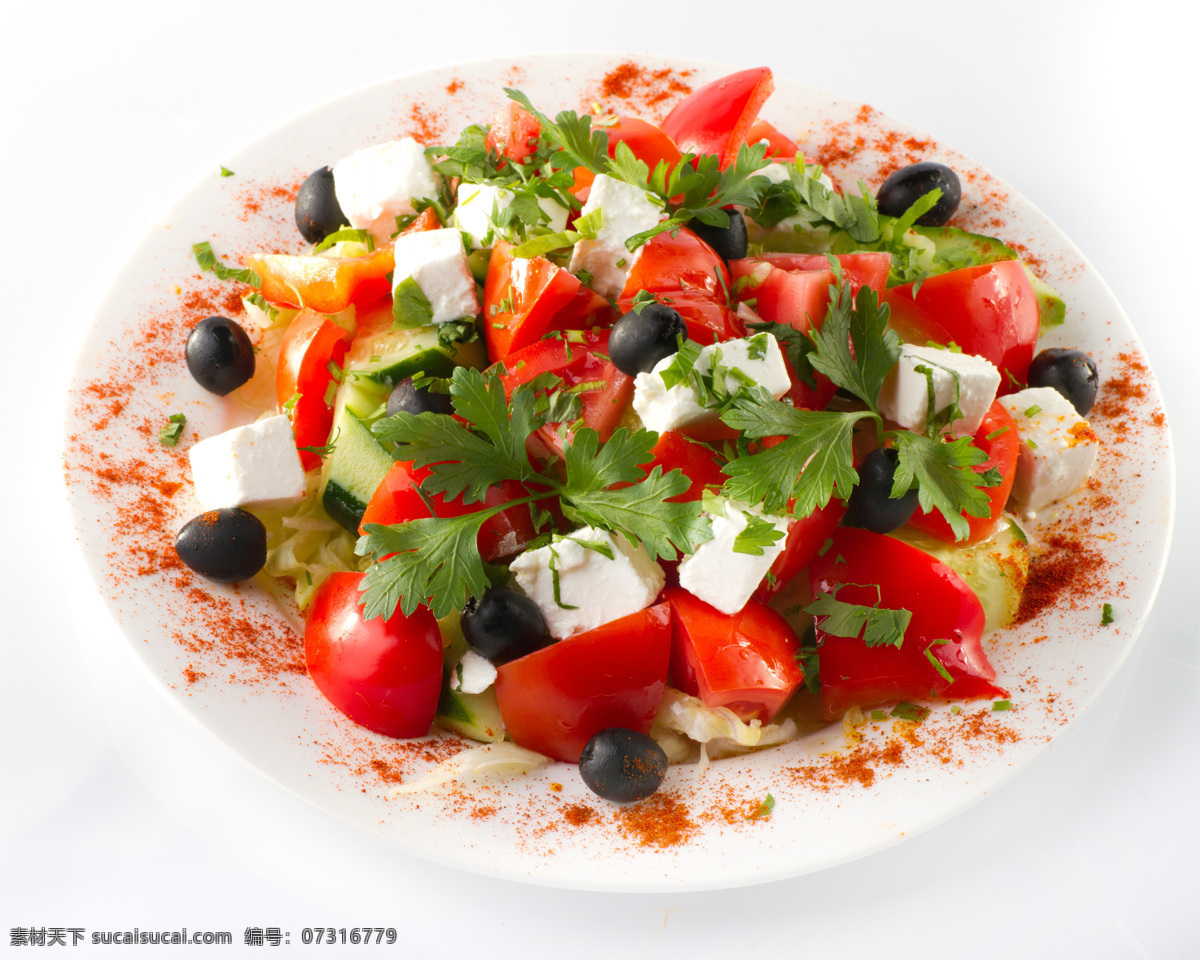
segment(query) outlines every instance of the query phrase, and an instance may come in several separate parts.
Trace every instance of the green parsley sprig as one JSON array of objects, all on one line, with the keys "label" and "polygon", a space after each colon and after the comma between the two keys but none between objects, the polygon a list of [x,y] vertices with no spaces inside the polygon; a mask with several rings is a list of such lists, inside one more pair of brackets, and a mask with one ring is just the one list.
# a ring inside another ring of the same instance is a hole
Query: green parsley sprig
[{"label": "green parsley sprig", "polygon": [[724,422],[752,439],[784,435],[786,439],[765,449],[737,457],[722,469],[730,478],[723,490],[728,497],[762,505],[768,513],[778,513],[794,497],[793,515],[802,517],[827,504],[834,494],[847,500],[858,480],[853,461],[852,439],[860,420],[874,423],[880,445],[890,444],[897,449],[898,461],[891,496],[899,497],[915,486],[922,510],[941,512],[959,540],[969,535],[969,525],[962,513],[983,518],[990,513],[990,501],[983,489],[1000,483],[995,470],[979,473],[973,469],[988,458],[967,436],[953,440],[901,430],[886,431],[877,405],[884,379],[900,357],[900,342],[895,333],[887,328],[888,308],[869,287],[860,288],[856,297],[842,280],[839,262],[829,257],[838,282],[830,286],[830,308],[824,323],[806,334],[814,347],[805,354],[811,367],[860,400],[865,408],[851,411],[803,411],[776,400],[760,387],[738,392],[722,415]]},{"label": "green parsley sprig", "polygon": [[557,384],[557,377],[541,377],[517,387],[507,401],[499,373],[458,367],[449,381],[449,390],[458,419],[442,415],[401,413],[377,422],[371,429],[380,439],[395,444],[394,457],[431,470],[418,489],[423,494],[471,504],[483,503],[490,487],[510,480],[526,485],[530,495],[456,517],[433,517],[390,526],[368,524],[355,550],[380,561],[368,570],[361,596],[365,618],[390,617],[398,606],[407,615],[424,603],[439,617],[463,606],[469,596],[480,596],[490,582],[475,539],[484,523],[506,508],[556,499],[569,520],[619,533],[644,546],[651,557],[673,559],[712,537],[709,524],[702,518],[699,504],[667,502],[688,487],[688,479],[677,469],[664,475],[659,467],[644,473],[658,435],[651,431],[618,429],[603,446],[594,430],[582,426],[565,442],[563,471],[537,468],[526,454],[526,440],[547,422],[551,403],[545,392]]}]

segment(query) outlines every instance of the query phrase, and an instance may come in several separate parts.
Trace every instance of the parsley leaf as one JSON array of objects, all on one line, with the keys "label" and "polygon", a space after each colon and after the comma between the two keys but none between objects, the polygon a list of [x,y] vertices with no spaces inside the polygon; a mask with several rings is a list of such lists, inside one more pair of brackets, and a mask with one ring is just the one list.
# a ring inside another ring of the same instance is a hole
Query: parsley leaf
[{"label": "parsley leaf", "polygon": [[186,417],[182,414],[173,414],[168,417],[168,421],[160,430],[158,437],[160,444],[169,447],[176,447],[186,424]]},{"label": "parsley leaf", "polygon": [[964,511],[972,516],[985,517],[990,514],[990,500],[979,484],[994,486],[986,475],[979,475],[971,468],[987,460],[987,455],[972,443],[968,436],[948,442],[905,431],[890,433],[898,453],[898,462],[894,477],[892,497],[900,497],[916,484],[920,508],[927,512],[937,509],[949,523],[957,539],[965,539],[969,534],[969,524],[962,515]]},{"label": "parsley leaf", "polygon": [[836,589],[834,594],[822,594],[805,608],[805,612],[822,619],[818,621],[819,630],[827,634],[843,638],[856,639],[861,635],[866,647],[891,646],[900,648],[912,616],[912,612],[905,609],[892,609],[844,602],[836,599]]},{"label": "parsley leaf", "polygon": [[507,96],[532,114],[541,126],[540,139],[558,147],[558,152],[550,161],[555,168],[585,167],[595,173],[606,173],[608,164],[608,135],[603,129],[593,129],[590,116],[579,117],[574,111],[562,111],[552,120],[536,108],[524,93],[510,88],[504,88]]},{"label": "parsley leaf", "polygon": [[257,289],[261,287],[262,281],[260,276],[254,271],[248,268],[238,270],[225,266],[216,255],[208,242],[199,242],[192,245],[192,251],[198,265],[202,271],[213,272],[221,281],[236,281],[253,287]]},{"label": "parsley leaf", "polygon": [[431,303],[417,282],[413,277],[407,277],[395,286],[393,302],[393,314],[394,326],[401,328],[412,328],[431,324],[433,317],[433,309]]},{"label": "parsley leaf", "polygon": [[762,556],[766,548],[772,546],[786,535],[773,522],[749,512],[744,512],[747,522],[747,526],[736,535],[732,548],[732,552],[758,556]]}]

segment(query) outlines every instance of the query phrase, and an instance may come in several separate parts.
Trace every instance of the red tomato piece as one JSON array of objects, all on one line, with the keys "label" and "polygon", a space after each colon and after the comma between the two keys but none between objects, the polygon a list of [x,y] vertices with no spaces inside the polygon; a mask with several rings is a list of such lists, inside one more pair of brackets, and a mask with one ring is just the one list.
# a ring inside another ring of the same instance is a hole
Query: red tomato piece
[{"label": "red tomato piece", "polygon": [[436,714],[442,679],[442,643],[437,621],[426,607],[419,607],[407,618],[398,608],[390,619],[363,620],[359,591],[363,573],[335,572],[318,588],[306,615],[304,640],[306,665],[310,676],[333,705],[353,721],[379,733],[400,739],[427,735]]},{"label": "red tomato piece", "polygon": [[[602,442],[609,439],[629,407],[633,392],[633,379],[616,368],[607,357],[608,330],[571,331],[570,336],[551,336],[511,354],[502,362],[506,371],[500,378],[508,397],[517,387],[548,371],[562,378],[564,389],[585,384],[592,386],[580,392],[582,424],[597,431]],[[561,455],[564,442],[553,425],[549,424],[534,434],[550,452]]]},{"label": "red tomato piece", "polygon": [[495,689],[504,725],[514,743],[563,761],[576,763],[586,742],[597,732],[612,727],[622,727],[646,733],[655,719],[666,684],[671,652],[670,612],[667,604],[662,603],[556,643],[498,667]]},{"label": "red tomato piece", "polygon": [[766,156],[784,160],[793,160],[798,152],[798,145],[768,122],[759,117],[752,125],[746,135],[746,141],[750,146],[765,140],[768,144]]},{"label": "red tomato piece", "polygon": [[[369,502],[360,525],[360,532],[365,532],[365,525],[373,523],[387,525],[435,516],[444,518],[461,516],[528,496],[530,491],[516,481],[505,481],[489,489],[482,503],[464,504],[461,498],[447,501],[442,494],[426,495],[435,512],[431,511],[416,487],[431,475],[430,467],[415,468],[411,462],[398,461],[390,468]],[[533,526],[528,504],[522,504],[502,511],[483,524],[477,537],[478,550],[485,561],[492,562],[520,551],[538,535]]]},{"label": "red tomato piece", "polygon": [[[724,303],[723,296],[715,296],[700,292],[670,292],[657,294],[659,301],[676,310],[682,317],[688,332],[688,338],[703,346],[745,336],[746,328],[740,317]],[[617,301],[617,310],[622,315],[632,309],[633,297],[624,297]]]},{"label": "red tomato piece", "polygon": [[[342,367],[351,336],[344,329],[319,313],[306,309],[296,316],[288,328],[281,345],[276,375],[277,402],[281,412],[294,397],[290,414],[297,447],[318,447],[326,444],[333,422],[333,395],[336,389],[331,366]],[[305,471],[316,469],[321,465],[320,457],[308,450],[299,450]]]},{"label": "red tomato piece", "polygon": [[679,101],[664,120],[661,128],[675,143],[681,152],[699,155],[718,155],[722,170],[734,161],[740,146],[744,143],[762,105],[774,89],[770,68],[762,67],[737,72],[704,85]]},{"label": "red tomato piece", "polygon": [[489,355],[493,361],[502,360],[511,353],[529,346],[549,331],[566,328],[568,324],[577,328],[590,326],[597,313],[608,319],[609,302],[598,294],[582,285],[576,277],[542,257],[515,259],[511,256],[512,244],[499,239],[494,246],[489,263],[483,302],[484,328]]},{"label": "red tomato piece", "polygon": [[535,117],[514,101],[508,101],[499,110],[485,139],[485,145],[488,150],[519,164],[536,151],[538,138],[540,134],[540,125]]},{"label": "red tomato piece", "polygon": [[774,596],[810,563],[836,530],[846,510],[845,503],[835,498],[806,517],[795,520],[789,529],[783,551],[776,559],[753,595],[755,600],[765,602]]},{"label": "red tomato piece", "polygon": [[[617,145],[623,142],[628,146],[636,158],[645,162],[651,174],[661,160],[672,170],[681,158],[681,153],[673,141],[658,127],[640,118],[618,117],[615,123],[605,128],[608,138],[608,157],[615,157]],[[596,175],[585,167],[578,167],[574,171],[575,185],[570,191],[584,203]]]},{"label": "red tomato piece", "polygon": [[670,498],[668,502],[688,502],[700,500],[706,487],[721,487],[727,479],[721,469],[724,459],[708,446],[692,441],[682,434],[674,431],[664,431],[652,450],[653,460],[644,466],[647,474],[656,466],[660,467],[664,475],[674,469],[679,469],[689,481],[689,489],[683,493]]},{"label": "red tomato piece", "polygon": [[[765,320],[792,325],[803,333],[814,323],[819,327],[828,311],[830,286],[836,280],[827,260],[823,255],[766,253],[758,257],[730,261],[730,271],[735,283],[745,276],[752,280],[742,286],[737,294],[740,300],[755,300],[754,309]],[[845,282],[849,282],[853,295],[864,286],[869,286],[879,294],[884,293],[890,264],[890,254],[869,252],[837,256]]]},{"label": "red tomato piece", "polygon": [[893,700],[966,699],[1007,695],[992,683],[996,675],[979,642],[986,622],[982,605],[966,582],[949,567],[920,550],[895,539],[864,530],[842,527],[834,533],[830,547],[809,564],[812,595],[833,594],[843,602],[911,611],[912,617],[901,646],[867,647],[861,638],[845,638],[826,634],[821,628],[824,617],[817,618],[816,628],[825,718],[834,719],[850,708]]},{"label": "red tomato piece", "polygon": [[966,540],[957,542],[947,520],[938,512],[926,513],[919,506],[910,521],[917,528],[941,541],[968,544],[975,543],[991,535],[999,524],[1014,481],[1019,451],[1020,439],[1016,425],[1009,413],[999,402],[993,402],[972,442],[988,455],[988,459],[974,468],[978,474],[996,467],[1003,479],[999,486],[984,489],[988,496],[991,506],[989,517],[979,517],[963,514],[971,529]]},{"label": "red tomato piece", "polygon": [[353,302],[364,304],[372,303],[390,292],[387,276],[395,267],[393,247],[390,243],[358,258],[294,256],[278,254],[258,254],[247,257],[245,263],[262,278],[261,294],[270,303],[295,308],[308,308],[323,314],[340,313]]},{"label": "red tomato piece", "polygon": [[891,307],[891,323],[904,338],[920,343],[931,340],[941,344],[956,343],[964,352],[981,356],[993,363],[1001,372],[1001,395],[1021,389],[1026,382],[1039,331],[1039,312],[1034,292],[1020,262],[1011,260],[960,269],[925,279],[914,297],[912,284],[886,289],[883,299]]},{"label": "red tomato piece", "polygon": [[781,614],[764,604],[751,600],[736,614],[728,616],[680,587],[670,587],[664,592],[671,609],[672,652],[671,657],[671,685],[699,699],[708,707],[726,707],[746,722],[755,719],[768,723],[775,717],[803,681],[803,672],[795,658],[801,644],[796,634]]},{"label": "red tomato piece", "polygon": [[633,263],[621,294],[621,299],[632,299],[641,290],[656,293],[685,292],[703,293],[724,299],[726,291],[731,289],[729,271],[721,257],[697,235],[686,228],[681,228],[673,237],[670,231],[658,234],[645,243]]}]

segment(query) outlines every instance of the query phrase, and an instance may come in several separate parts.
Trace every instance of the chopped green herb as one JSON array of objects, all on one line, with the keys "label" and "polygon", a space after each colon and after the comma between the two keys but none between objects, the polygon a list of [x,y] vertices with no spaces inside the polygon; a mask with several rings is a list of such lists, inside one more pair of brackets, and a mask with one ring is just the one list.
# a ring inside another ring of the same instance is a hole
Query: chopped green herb
[{"label": "chopped green herb", "polygon": [[1008,432],[1010,428],[1007,426],[1003,426],[985,436],[988,441],[995,439]]},{"label": "chopped green herb", "polygon": [[1101,626],[1107,626],[1114,622],[1115,619],[1112,605],[1109,603],[1104,603],[1102,610]]},{"label": "chopped green herb", "polygon": [[1024,416],[1027,418],[1031,418],[1041,412],[1042,408],[1036,404],[1024,410]]},{"label": "chopped green herb", "polygon": [[835,595],[822,594],[805,608],[806,613],[822,619],[817,624],[823,633],[853,640],[861,636],[867,647],[888,646],[901,647],[912,616],[911,611],[850,603],[838,600]]},{"label": "chopped green herb", "polygon": [[220,167],[219,165],[220,175],[222,178],[226,177],[230,177],[234,176],[233,171],[221,165]]},{"label": "chopped green herb", "polygon": [[899,702],[892,710],[890,715],[899,719],[917,723],[921,722],[927,717],[930,712],[928,708],[907,702]]},{"label": "chopped green herb", "polygon": [[239,270],[227,267],[218,258],[208,242],[199,242],[192,245],[192,251],[197,263],[202,271],[213,272],[219,280],[239,282],[260,289],[262,281],[258,274],[247,268]]},{"label": "chopped green herb", "polygon": [[168,417],[167,423],[161,429],[158,436],[159,441],[163,446],[176,447],[186,423],[186,417],[182,414],[173,414]]},{"label": "chopped green herb", "polygon": [[769,818],[774,810],[776,800],[769,792],[765,798],[752,813],[746,817],[751,820]]},{"label": "chopped green herb", "polygon": [[401,281],[394,290],[393,311],[394,326],[400,328],[410,328],[428,325],[433,321],[433,306],[415,279],[410,276]]},{"label": "chopped green herb", "polygon": [[1012,703],[1008,700],[999,700],[992,703],[992,712],[1000,712],[1007,711],[1012,709]]},{"label": "chopped green herb", "polygon": [[785,536],[785,532],[778,529],[775,523],[755,514],[747,512],[743,514],[747,521],[746,526],[736,535],[732,548],[732,552],[757,556],[762,556],[766,548],[772,546]]}]

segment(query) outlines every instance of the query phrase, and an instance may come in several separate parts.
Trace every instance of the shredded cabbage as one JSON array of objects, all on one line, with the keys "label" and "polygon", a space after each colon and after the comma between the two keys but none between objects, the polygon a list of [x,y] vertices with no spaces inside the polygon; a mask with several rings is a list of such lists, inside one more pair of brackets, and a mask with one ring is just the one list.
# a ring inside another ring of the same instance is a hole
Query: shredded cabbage
[{"label": "shredded cabbage", "polygon": [[304,611],[317,590],[331,572],[363,570],[369,561],[354,554],[355,538],[326,514],[321,504],[319,474],[309,475],[306,499],[284,510],[261,516],[267,531],[268,554],[264,571],[274,577],[291,577],[295,582],[295,601],[300,610]]},{"label": "shredded cabbage", "polygon": [[795,723],[789,718],[778,724],[762,725],[759,720],[743,721],[732,711],[725,707],[708,708],[699,699],[667,687],[651,734],[674,762],[681,762],[681,743],[676,735],[680,734],[701,745],[700,769],[705,768],[708,759],[743,753],[747,750],[780,744],[795,738],[799,734]]},{"label": "shredded cabbage", "polygon": [[415,782],[393,788],[393,795],[407,794],[427,791],[452,781],[475,778],[525,774],[552,761],[548,757],[509,742],[500,742],[467,749],[442,762]]}]

